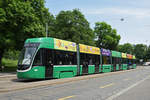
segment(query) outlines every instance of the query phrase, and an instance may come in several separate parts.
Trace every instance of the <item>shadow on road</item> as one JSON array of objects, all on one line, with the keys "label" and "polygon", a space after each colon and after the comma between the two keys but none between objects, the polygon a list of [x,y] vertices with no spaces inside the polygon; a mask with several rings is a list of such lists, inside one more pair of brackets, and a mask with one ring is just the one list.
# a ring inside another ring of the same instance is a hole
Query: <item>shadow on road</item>
[{"label": "shadow on road", "polygon": [[15,82],[24,83],[37,82],[50,80],[55,80],[53,78],[49,78],[47,79],[13,79],[10,81]]}]

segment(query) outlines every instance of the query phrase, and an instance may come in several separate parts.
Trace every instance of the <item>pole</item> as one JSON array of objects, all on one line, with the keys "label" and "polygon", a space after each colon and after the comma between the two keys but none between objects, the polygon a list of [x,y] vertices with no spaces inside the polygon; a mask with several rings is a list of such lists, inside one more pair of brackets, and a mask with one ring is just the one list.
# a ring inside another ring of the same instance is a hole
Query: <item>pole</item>
[{"label": "pole", "polygon": [[48,23],[46,23],[46,37],[48,37]]},{"label": "pole", "polygon": [[77,75],[80,75],[80,53],[79,44],[77,44]]}]

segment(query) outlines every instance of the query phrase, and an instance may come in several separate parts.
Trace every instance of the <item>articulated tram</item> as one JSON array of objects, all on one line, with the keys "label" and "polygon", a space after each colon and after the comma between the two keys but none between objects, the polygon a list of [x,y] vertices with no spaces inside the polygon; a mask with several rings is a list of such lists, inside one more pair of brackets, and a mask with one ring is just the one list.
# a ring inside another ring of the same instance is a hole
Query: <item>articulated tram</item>
[{"label": "articulated tram", "polygon": [[17,76],[20,79],[35,79],[56,78],[65,78],[72,77],[80,75],[92,74],[97,73],[102,73],[116,71],[131,69],[136,68],[135,60],[136,60],[135,56],[130,54],[122,53],[117,51],[113,51],[102,48],[95,47],[82,44],[76,44],[76,43],[63,40],[54,38],[46,37],[48,38],[35,38],[27,39],[22,50],[18,61]]}]

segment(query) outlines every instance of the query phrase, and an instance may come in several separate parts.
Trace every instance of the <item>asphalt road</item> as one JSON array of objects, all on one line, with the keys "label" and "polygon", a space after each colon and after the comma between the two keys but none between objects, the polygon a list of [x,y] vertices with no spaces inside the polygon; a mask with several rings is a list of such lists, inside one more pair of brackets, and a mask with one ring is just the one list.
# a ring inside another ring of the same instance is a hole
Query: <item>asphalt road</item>
[{"label": "asphalt road", "polygon": [[123,73],[113,74],[108,75],[103,77],[99,77],[82,80],[70,82],[68,83],[58,84],[56,85],[42,86],[34,88],[9,92],[5,93],[0,93],[0,100],[150,100],[150,94],[149,96],[150,90],[150,66],[145,66],[147,67],[140,67],[139,69],[135,70],[128,71]]}]

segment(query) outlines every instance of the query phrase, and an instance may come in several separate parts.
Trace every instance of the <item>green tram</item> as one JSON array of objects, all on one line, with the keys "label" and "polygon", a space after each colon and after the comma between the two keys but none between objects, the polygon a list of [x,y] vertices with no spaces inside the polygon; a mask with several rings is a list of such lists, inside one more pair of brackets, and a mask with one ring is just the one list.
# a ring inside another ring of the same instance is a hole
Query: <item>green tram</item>
[{"label": "green tram", "polygon": [[[76,43],[49,37],[47,38],[34,38],[28,39],[26,40],[23,48],[18,61],[17,76],[20,79],[35,79],[56,78],[65,78],[72,77],[80,75],[92,74],[97,73],[102,73],[109,72],[113,71],[126,70],[128,66],[128,61],[127,54],[115,51],[111,51],[106,49],[102,49],[95,47],[82,44],[76,44]],[[136,60],[135,56],[132,56],[132,58],[130,62],[130,66],[134,66],[131,68],[136,68],[135,60]]]},{"label": "green tram", "polygon": [[121,52],[116,51],[112,51],[112,63],[113,61],[112,65],[113,63],[112,69],[113,71],[117,71],[122,70],[121,64],[122,66],[122,59],[121,61],[122,57]]}]

